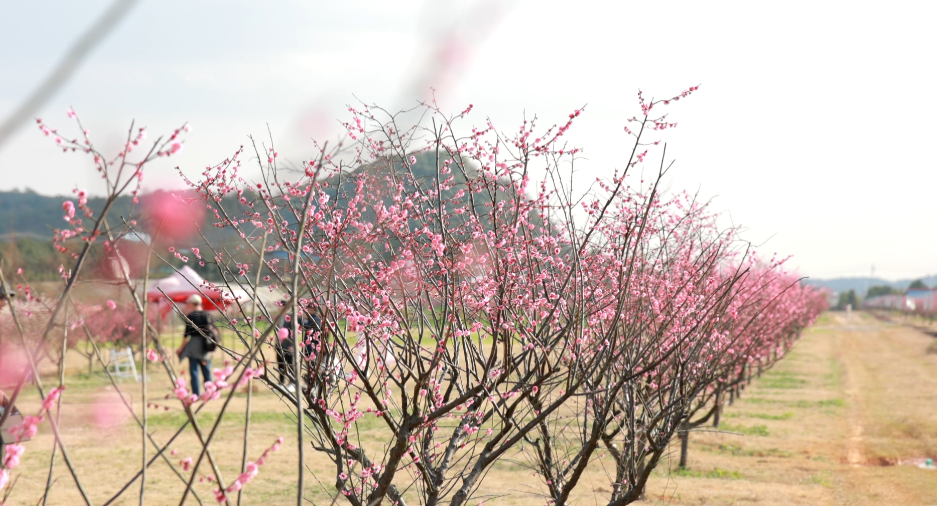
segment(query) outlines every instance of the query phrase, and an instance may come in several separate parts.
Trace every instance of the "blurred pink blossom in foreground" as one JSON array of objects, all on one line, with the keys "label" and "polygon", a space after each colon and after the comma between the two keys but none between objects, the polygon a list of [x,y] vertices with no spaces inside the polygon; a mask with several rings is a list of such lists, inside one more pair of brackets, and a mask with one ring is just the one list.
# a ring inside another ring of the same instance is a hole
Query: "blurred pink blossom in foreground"
[{"label": "blurred pink blossom in foreground", "polygon": [[63,386],[53,388],[46,397],[43,401],[42,405],[43,409],[47,411],[51,411],[60,396],[62,391],[67,387]]},{"label": "blurred pink blossom in foreground", "polygon": [[162,243],[174,244],[179,241],[183,241],[197,235],[198,228],[202,223],[205,211],[203,206],[196,204],[189,203],[180,196],[167,192],[156,192],[146,196],[143,200],[143,215],[146,219],[146,232]]},{"label": "blurred pink blossom in foreground", "polygon": [[93,423],[95,427],[101,430],[105,430],[112,429],[121,425],[129,419],[130,413],[116,392],[112,390],[100,392],[95,398],[92,404],[93,411],[92,416]]},{"label": "blurred pink blossom in foreground", "polygon": [[28,358],[22,350],[9,345],[4,345],[0,347],[0,386],[7,385],[12,385],[19,381],[23,376],[27,374],[29,369]]}]

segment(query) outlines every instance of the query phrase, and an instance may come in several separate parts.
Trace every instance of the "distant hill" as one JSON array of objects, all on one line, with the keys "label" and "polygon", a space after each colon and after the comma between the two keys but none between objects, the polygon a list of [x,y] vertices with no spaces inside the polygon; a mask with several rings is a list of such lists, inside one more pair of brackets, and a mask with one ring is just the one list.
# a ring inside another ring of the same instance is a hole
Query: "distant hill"
[{"label": "distant hill", "polygon": [[[52,239],[55,229],[68,228],[63,219],[62,203],[66,200],[78,201],[76,195],[53,196],[41,195],[31,190],[21,191],[0,192],[0,242],[7,242],[11,240],[30,239],[41,241]],[[126,195],[118,198],[108,214],[108,219],[112,226],[120,223],[121,217],[130,218],[133,197]],[[98,215],[105,202],[103,196],[88,199],[88,206]],[[229,211],[239,212],[243,208],[234,197],[225,197],[224,204]],[[201,225],[204,231],[209,234],[218,229],[212,229],[207,216]],[[139,216],[140,208],[135,209],[133,219],[146,219]],[[149,195],[143,195],[142,200],[146,200]],[[85,224],[90,224],[88,219]]]},{"label": "distant hill", "polygon": [[[78,200],[74,195],[66,196],[45,196],[28,189],[24,191],[0,192],[0,241],[25,238],[38,239],[52,239],[54,228],[63,228],[64,223],[63,218],[62,204],[65,199]],[[114,216],[127,215],[130,209],[131,200],[129,196],[118,199],[115,208],[112,212]],[[103,208],[104,198],[91,198],[88,205],[96,212]]]},{"label": "distant hill", "polygon": [[[63,218],[62,204],[64,200],[78,201],[76,196],[47,196],[28,190],[23,192],[0,192],[0,254],[5,272],[12,272],[19,268],[25,269],[31,281],[46,281],[58,278],[58,266],[71,264],[73,260],[53,247],[52,240],[56,228],[68,228]],[[113,226],[118,225],[123,217],[130,218],[132,200],[129,195],[118,198],[108,215],[108,222]],[[200,226],[209,237],[221,234],[221,239],[230,239],[233,234],[230,230],[212,227],[207,217]],[[90,198],[88,204],[97,216],[105,203],[105,198]],[[89,260],[94,263],[103,256],[100,241],[91,248]],[[242,206],[233,198],[225,198],[225,207],[237,212]],[[145,217],[140,217],[138,207],[133,217],[145,223]],[[199,272],[205,276],[212,275],[206,268],[196,267],[206,272]],[[86,275],[95,276],[92,268]],[[87,226],[94,220],[85,220]]]},{"label": "distant hill", "polygon": [[[40,241],[52,239],[55,228],[65,228],[62,206],[64,200],[78,201],[75,195],[48,196],[39,194],[30,189],[23,191],[0,191],[0,242],[24,239],[31,239]],[[418,162],[412,169],[416,178],[425,184],[435,180],[435,160],[430,153],[416,155]],[[127,195],[119,198],[109,214],[109,221],[119,222],[121,216],[128,217],[131,210],[131,197]],[[224,206],[229,212],[247,210],[238,203],[236,198],[229,196],[224,199]],[[105,199],[101,197],[89,199],[88,204],[97,214],[103,207]],[[354,194],[354,184],[350,182],[343,182],[343,189],[350,194]],[[202,230],[208,233],[213,230],[207,216]],[[464,183],[464,178],[454,170],[453,175],[456,179],[456,184]],[[230,228],[221,229],[223,239],[234,233]],[[380,170],[377,165],[361,167],[366,170]],[[448,198],[457,190],[453,189],[445,193]],[[333,185],[339,181],[332,177]]]},{"label": "distant hill", "polygon": [[834,292],[843,292],[851,289],[856,291],[857,294],[864,295],[870,286],[891,286],[900,290],[905,290],[915,279],[920,279],[929,286],[933,286],[937,285],[937,276],[926,277],[893,281],[880,278],[860,277],[848,277],[825,279],[808,279],[804,282],[809,285],[816,286],[825,287]]},{"label": "distant hill", "polygon": [[[55,250],[52,243],[55,229],[67,228],[67,223],[63,219],[62,203],[66,200],[77,201],[77,195],[48,196],[28,190],[0,192],[0,257],[5,262],[4,269],[22,268],[29,273],[32,280],[49,280],[57,278],[59,265],[68,265],[71,261],[67,256]],[[121,223],[121,217],[130,218],[131,211],[145,231],[146,216],[139,216],[142,207],[132,207],[132,198],[128,195],[119,198],[108,214],[108,222],[113,226]],[[214,241],[241,243],[232,227],[217,228],[211,225],[216,220],[207,212],[200,226],[203,233]],[[414,177],[422,184],[430,184],[436,179],[435,159],[430,153],[416,155],[418,162],[413,168]],[[241,217],[248,208],[240,203],[235,195],[229,195],[222,203],[232,216]],[[348,194],[354,194],[354,184],[346,174],[344,182],[331,177],[332,189],[339,183]],[[105,198],[90,198],[88,204],[97,217],[105,202]],[[455,172],[456,186],[464,185],[464,177]],[[379,164],[363,167],[358,170],[381,170]],[[458,188],[452,188],[443,192],[447,198],[451,198]],[[100,256],[99,244],[92,248],[92,256]],[[141,196],[144,203],[152,194]],[[201,247],[199,238],[192,245]],[[293,223],[287,212],[284,218]],[[212,273],[199,273],[209,278]],[[339,201],[339,207],[348,202]],[[85,220],[87,226],[94,220]]]}]

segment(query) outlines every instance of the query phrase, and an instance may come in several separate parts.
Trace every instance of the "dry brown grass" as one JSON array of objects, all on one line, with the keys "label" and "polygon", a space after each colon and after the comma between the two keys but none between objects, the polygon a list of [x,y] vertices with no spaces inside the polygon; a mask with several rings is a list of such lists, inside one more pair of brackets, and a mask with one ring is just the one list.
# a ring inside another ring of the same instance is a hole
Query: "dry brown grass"
[{"label": "dry brown grass", "polygon": [[[924,351],[935,339],[912,328],[881,322],[859,313],[847,322],[842,315],[826,315],[817,326],[807,331],[790,356],[744,390],[742,398],[726,410],[721,429],[746,435],[701,430],[691,435],[689,471],[677,471],[675,453],[654,474],[644,504],[885,505],[937,505],[937,473],[897,462],[937,454],[937,357]],[[95,504],[100,504],[140,468],[139,431],[131,421],[109,430],[96,429],[91,420],[91,403],[107,384],[97,378],[74,378],[65,397],[63,433],[69,451]],[[295,504],[295,429],[288,416],[289,408],[267,391],[254,396],[254,414],[249,456],[255,458],[280,435],[287,442],[245,489],[244,504]],[[494,504],[543,505],[539,484],[520,461],[496,464],[479,491]],[[37,503],[44,487],[52,438],[45,423],[40,434],[28,444],[10,505]],[[213,449],[225,475],[233,478],[240,461],[245,396],[239,393],[232,407],[235,416],[223,422]],[[176,504],[183,486],[160,462],[148,474],[148,504]],[[316,505],[330,503],[329,461],[307,450],[307,466],[324,480],[321,485],[309,477],[306,494]],[[591,469],[572,504],[600,504],[609,487],[600,463]],[[59,457],[48,504],[74,505],[81,502]],[[157,440],[166,440],[182,417],[173,403],[170,411],[155,415],[151,422]],[[188,431],[172,447],[180,452],[172,460],[197,455],[198,445]],[[37,409],[36,393],[31,389],[20,404],[26,413]],[[196,487],[205,504],[214,504],[210,483],[200,483]],[[168,382],[154,372],[151,392],[167,393]],[[201,418],[207,427],[221,403],[210,404]],[[118,504],[136,504],[138,489],[135,485]],[[128,394],[139,399],[139,384],[123,383]],[[376,427],[364,436],[377,444],[383,433]],[[75,357],[76,372],[87,367]]]}]

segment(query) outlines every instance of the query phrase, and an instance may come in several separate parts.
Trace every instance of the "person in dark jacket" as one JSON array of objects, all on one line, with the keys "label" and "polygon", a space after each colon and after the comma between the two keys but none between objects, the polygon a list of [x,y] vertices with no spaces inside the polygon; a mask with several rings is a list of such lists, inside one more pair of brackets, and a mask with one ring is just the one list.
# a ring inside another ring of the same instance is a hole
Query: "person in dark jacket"
[{"label": "person in dark jacket", "polygon": [[[310,301],[297,322],[303,345],[301,350],[302,354],[300,358],[302,362],[312,354],[320,342],[318,337],[321,330],[321,321],[314,303]],[[292,374],[295,357],[296,341],[293,335],[293,323],[284,318],[281,327],[287,330],[287,337],[279,341],[277,348],[278,370],[280,383],[286,386],[288,390],[293,391],[293,381],[289,378]]]},{"label": "person in dark jacket", "polygon": [[303,335],[304,348],[303,349],[304,357],[308,357],[312,356],[320,341],[321,325],[321,320],[315,304],[310,301],[307,306],[299,322]]},{"label": "person in dark jacket", "polygon": [[289,378],[292,373],[294,360],[294,352],[295,348],[294,341],[292,334],[292,324],[284,319],[281,327],[288,331],[286,338],[279,339],[275,348],[277,356],[277,364],[279,380],[280,384],[285,385],[288,390],[293,391],[293,381]]},{"label": "person in dark jacket", "polygon": [[193,294],[187,300],[187,319],[185,323],[184,340],[177,352],[180,359],[188,358],[191,381],[191,392],[199,396],[200,392],[199,370],[202,374],[203,381],[211,381],[211,354],[215,349],[218,333],[213,316],[203,310],[201,295]]},{"label": "person in dark jacket", "polygon": [[0,285],[0,309],[3,309],[3,307],[12,302],[12,298],[17,294],[7,286],[3,285]]}]

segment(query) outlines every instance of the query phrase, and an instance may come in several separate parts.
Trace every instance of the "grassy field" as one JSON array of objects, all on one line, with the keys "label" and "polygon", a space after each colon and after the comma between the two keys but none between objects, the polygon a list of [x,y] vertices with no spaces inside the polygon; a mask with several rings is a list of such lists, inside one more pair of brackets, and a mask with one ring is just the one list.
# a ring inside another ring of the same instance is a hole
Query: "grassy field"
[{"label": "grassy field", "polygon": [[[937,455],[937,355],[925,353],[934,338],[918,330],[857,314],[847,321],[844,314],[828,314],[802,337],[790,356],[745,389],[742,398],[726,409],[720,430],[705,429],[691,434],[688,470],[677,470],[674,452],[655,473],[642,504],[889,505],[937,505],[937,472],[919,469],[912,460]],[[99,376],[72,376],[63,411],[63,435],[73,461],[95,504],[101,504],[140,469],[140,433],[133,421],[117,417],[102,421],[93,416],[96,406],[113,401],[114,391]],[[281,435],[286,441],[282,450],[271,457],[259,476],[244,489],[243,504],[295,504],[296,437],[288,406],[264,390],[254,395],[249,459],[254,460]],[[18,478],[10,504],[37,504],[45,484],[53,439],[46,423],[30,443],[17,471]],[[520,464],[502,463],[493,468],[481,490],[496,504],[539,505],[545,503],[536,482]],[[231,408],[237,415],[224,419],[212,447],[223,473],[232,479],[240,467],[246,394],[238,393]],[[146,502],[153,504],[177,504],[184,484],[161,462],[149,468]],[[307,497],[315,504],[330,504],[333,493],[328,460],[307,451]],[[81,503],[61,458],[56,461],[49,504],[73,505]],[[166,441],[185,418],[173,402],[166,402],[170,409],[151,410],[150,424],[156,440]],[[599,464],[586,479],[572,504],[601,504],[594,496],[607,496],[608,486]],[[198,445],[188,430],[170,447],[178,452],[170,458],[176,463],[189,455],[196,459]],[[153,375],[149,394],[161,405],[169,386],[162,373]],[[198,418],[206,430],[215,419],[220,402],[209,403]],[[19,405],[27,414],[39,407],[35,391],[31,389]],[[214,504],[211,483],[195,483],[204,504]],[[136,485],[114,504],[137,504],[139,489]],[[121,383],[124,394],[139,400],[140,384]],[[378,426],[365,431],[364,438],[379,441],[382,434]],[[75,374],[87,367],[81,357],[75,357]],[[322,477],[323,484],[310,477],[312,473]]]}]

